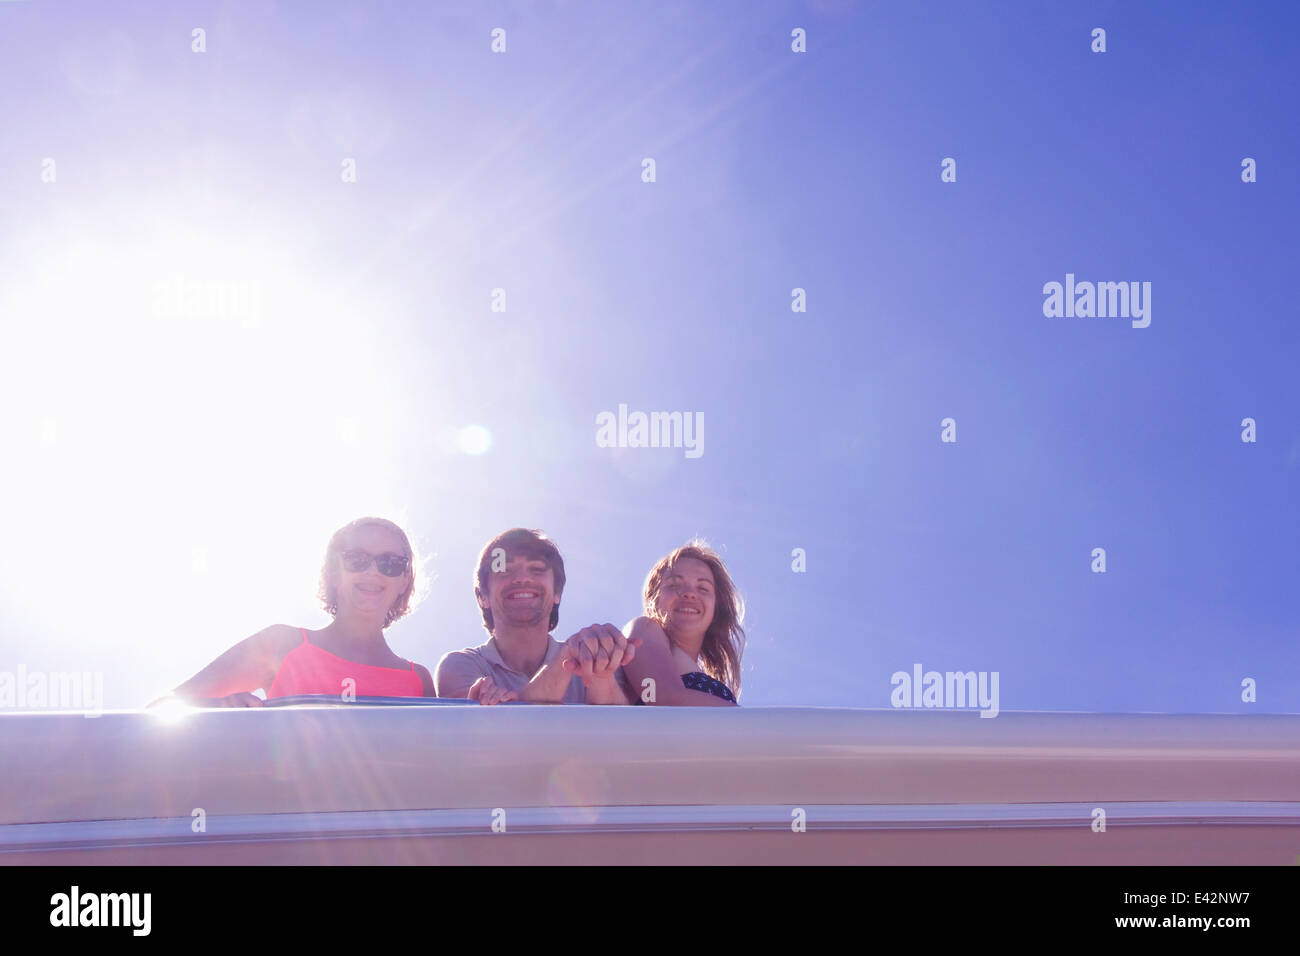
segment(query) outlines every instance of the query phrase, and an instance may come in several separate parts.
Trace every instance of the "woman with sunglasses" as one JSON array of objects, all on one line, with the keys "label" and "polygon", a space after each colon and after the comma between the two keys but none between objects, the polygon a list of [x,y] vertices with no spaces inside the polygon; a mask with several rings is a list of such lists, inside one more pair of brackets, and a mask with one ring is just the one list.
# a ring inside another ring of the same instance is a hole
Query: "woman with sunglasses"
[{"label": "woman with sunglasses", "polygon": [[174,697],[211,706],[262,706],[263,701],[251,692],[265,688],[268,699],[300,695],[328,695],[348,699],[371,696],[436,697],[431,675],[425,667],[398,657],[388,646],[382,630],[407,613],[414,583],[413,554],[407,535],[391,521],[367,517],[352,522],[331,536],[321,573],[319,599],[334,621],[317,631],[275,624],[239,643],[174,691]]}]

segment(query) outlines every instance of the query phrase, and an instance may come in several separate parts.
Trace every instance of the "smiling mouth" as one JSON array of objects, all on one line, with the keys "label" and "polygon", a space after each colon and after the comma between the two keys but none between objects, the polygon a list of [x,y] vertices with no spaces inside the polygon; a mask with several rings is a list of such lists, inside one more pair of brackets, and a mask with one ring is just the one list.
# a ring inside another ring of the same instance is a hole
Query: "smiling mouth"
[{"label": "smiling mouth", "polygon": [[366,585],[359,584],[355,587],[361,592],[369,594],[376,594],[383,593],[383,586]]},{"label": "smiling mouth", "polygon": [[522,590],[512,591],[505,596],[507,600],[537,599],[541,596],[540,591],[528,590]]}]

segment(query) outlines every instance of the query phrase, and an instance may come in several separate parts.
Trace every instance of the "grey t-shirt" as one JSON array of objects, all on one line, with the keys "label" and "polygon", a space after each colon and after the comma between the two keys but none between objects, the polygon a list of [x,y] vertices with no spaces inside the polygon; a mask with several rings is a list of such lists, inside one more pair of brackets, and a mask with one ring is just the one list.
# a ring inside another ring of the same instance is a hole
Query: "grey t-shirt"
[{"label": "grey t-shirt", "polygon": [[[535,675],[522,673],[509,667],[500,656],[492,640],[481,645],[447,653],[439,662],[435,676],[435,686],[438,697],[464,698],[475,681],[482,677],[489,677],[497,684],[515,692],[521,691]],[[586,689],[580,676],[574,674],[560,703],[586,703]],[[561,657],[563,649],[561,644],[548,634],[548,644],[542,667]],[[626,678],[621,667],[617,673],[620,687],[626,687]]]}]

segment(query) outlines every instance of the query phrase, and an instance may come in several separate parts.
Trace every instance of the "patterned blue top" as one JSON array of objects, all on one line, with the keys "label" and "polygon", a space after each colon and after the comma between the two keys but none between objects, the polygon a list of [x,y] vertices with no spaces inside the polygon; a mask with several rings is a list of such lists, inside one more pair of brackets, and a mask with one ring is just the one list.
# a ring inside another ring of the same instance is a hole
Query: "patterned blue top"
[{"label": "patterned blue top", "polygon": [[736,702],[734,696],[726,684],[702,672],[693,672],[681,676],[684,686],[688,689],[706,692],[733,703]]}]

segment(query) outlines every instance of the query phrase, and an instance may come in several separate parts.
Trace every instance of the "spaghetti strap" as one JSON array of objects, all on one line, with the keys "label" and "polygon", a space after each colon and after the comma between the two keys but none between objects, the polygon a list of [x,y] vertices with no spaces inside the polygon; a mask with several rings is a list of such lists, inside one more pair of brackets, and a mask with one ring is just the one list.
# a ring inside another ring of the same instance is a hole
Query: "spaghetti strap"
[{"label": "spaghetti strap", "polygon": [[306,628],[300,628],[303,636],[303,644],[310,644],[307,634]]}]

